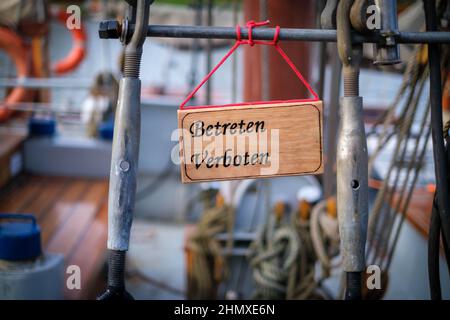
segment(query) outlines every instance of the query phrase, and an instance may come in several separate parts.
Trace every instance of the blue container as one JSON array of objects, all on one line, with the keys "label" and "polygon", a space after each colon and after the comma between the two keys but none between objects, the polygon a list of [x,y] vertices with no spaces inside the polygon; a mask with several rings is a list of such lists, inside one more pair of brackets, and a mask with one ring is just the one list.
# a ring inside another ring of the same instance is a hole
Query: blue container
[{"label": "blue container", "polygon": [[109,121],[105,121],[100,124],[98,130],[99,136],[103,139],[107,140],[111,140],[113,139],[114,125],[114,120],[107,120]]},{"label": "blue container", "polygon": [[53,118],[45,118],[31,117],[28,124],[29,130],[30,135],[35,136],[52,136],[55,134],[56,130],[56,120]]},{"label": "blue container", "polygon": [[[7,219],[7,221],[0,222],[0,259],[13,261],[30,260],[35,259],[41,255],[41,241],[40,237],[41,233],[40,227],[37,225],[35,217],[33,215],[25,214],[4,214],[0,213],[0,220]],[[11,221],[9,220],[22,220],[21,222]]]}]

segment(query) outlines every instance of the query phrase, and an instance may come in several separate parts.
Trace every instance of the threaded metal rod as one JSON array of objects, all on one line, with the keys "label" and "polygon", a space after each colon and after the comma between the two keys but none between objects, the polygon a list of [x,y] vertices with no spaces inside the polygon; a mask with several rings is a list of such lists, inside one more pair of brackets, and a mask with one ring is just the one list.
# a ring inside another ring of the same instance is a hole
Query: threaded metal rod
[{"label": "threaded metal rod", "polygon": [[124,73],[124,77],[139,78],[140,73],[140,69],[141,59],[142,53],[138,52],[125,52]]},{"label": "threaded metal rod", "polygon": [[359,69],[357,69],[345,67],[343,70],[344,86],[344,96],[347,97],[355,97],[359,96]]},{"label": "threaded metal rod", "polygon": [[361,292],[361,287],[362,283],[361,276],[361,272],[346,272],[346,287],[345,300],[361,300],[362,297]]},{"label": "threaded metal rod", "polygon": [[114,288],[121,289],[125,287],[124,281],[125,263],[126,251],[108,250],[108,287],[112,287]]}]

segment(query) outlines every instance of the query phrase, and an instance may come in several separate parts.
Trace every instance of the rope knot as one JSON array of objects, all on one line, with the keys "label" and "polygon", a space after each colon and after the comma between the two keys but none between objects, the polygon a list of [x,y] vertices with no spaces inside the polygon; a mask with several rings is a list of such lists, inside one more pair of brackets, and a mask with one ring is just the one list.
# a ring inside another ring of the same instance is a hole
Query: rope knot
[{"label": "rope knot", "polygon": [[268,20],[260,22],[256,22],[253,20],[251,20],[246,23],[246,26],[248,30],[248,43],[250,46],[254,46],[255,42],[253,40],[253,28],[261,26],[267,25],[271,22]]}]

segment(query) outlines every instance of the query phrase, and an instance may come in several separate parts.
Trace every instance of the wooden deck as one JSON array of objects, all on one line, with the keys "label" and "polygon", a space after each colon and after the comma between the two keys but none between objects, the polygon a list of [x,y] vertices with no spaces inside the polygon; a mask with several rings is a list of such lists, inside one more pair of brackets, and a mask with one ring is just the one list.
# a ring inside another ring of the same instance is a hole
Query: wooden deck
[{"label": "wooden deck", "polygon": [[408,210],[407,217],[408,219],[421,234],[428,238],[431,216],[434,194],[425,188],[416,188],[413,192],[410,205]]},{"label": "wooden deck", "polygon": [[[426,238],[428,238],[431,217],[431,213],[434,195],[427,187],[416,187],[413,191],[406,216],[407,220]],[[380,189],[382,185],[381,181],[373,179],[369,179],[369,186],[376,189]],[[398,194],[395,194],[393,200],[394,208],[398,200]]]},{"label": "wooden deck", "polygon": [[[35,215],[42,231],[41,239],[44,252],[59,253],[64,254],[66,266],[77,265],[81,267],[82,290],[65,290],[66,299],[93,299],[105,287],[104,269],[106,258],[107,220],[107,201],[108,183],[106,179],[97,179],[39,176],[27,174],[23,174],[11,181],[7,186],[0,189],[0,212],[17,213],[30,213]],[[432,200],[432,193],[425,189],[418,188],[414,192],[408,213],[407,218],[424,237],[428,237],[428,232]]]},{"label": "wooden deck", "polygon": [[107,231],[107,199],[108,185],[107,180],[95,179],[39,176],[25,174],[16,178],[5,187],[0,190],[0,212],[17,213],[30,213],[35,215],[42,231],[41,237],[43,250],[49,253],[62,253],[65,258],[65,265],[78,265],[81,270],[81,290],[65,290],[66,299],[86,299],[95,298],[99,284],[102,280],[101,272],[105,263]]}]

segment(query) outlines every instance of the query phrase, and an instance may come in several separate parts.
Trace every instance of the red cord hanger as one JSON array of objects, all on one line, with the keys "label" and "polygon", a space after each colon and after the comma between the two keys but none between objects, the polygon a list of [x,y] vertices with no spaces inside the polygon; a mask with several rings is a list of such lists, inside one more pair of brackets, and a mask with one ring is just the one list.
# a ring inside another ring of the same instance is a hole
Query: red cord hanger
[{"label": "red cord hanger", "polygon": [[[291,102],[305,102],[318,101],[320,100],[318,96],[296,67],[292,61],[278,44],[280,29],[277,25],[274,37],[272,41],[264,41],[254,40],[252,32],[253,28],[266,25],[270,23],[270,21],[256,22],[252,20],[245,23],[248,30],[248,39],[244,41],[241,37],[241,28],[238,24],[236,27],[236,41],[232,48],[228,51],[215,67],[207,74],[199,84],[195,87],[181,104],[179,109],[198,108],[205,108],[224,107],[222,106],[192,106],[186,107],[186,105],[198,91],[210,78],[235,51],[240,45],[248,44],[252,47],[256,44],[274,46],[278,52],[294,72],[299,79],[305,86],[314,98],[310,99],[304,99],[288,100]],[[269,101],[259,101],[257,102],[252,102],[233,104],[223,105],[226,106],[248,105],[263,104],[267,104]],[[270,103],[278,103],[284,101],[270,101]]]}]

